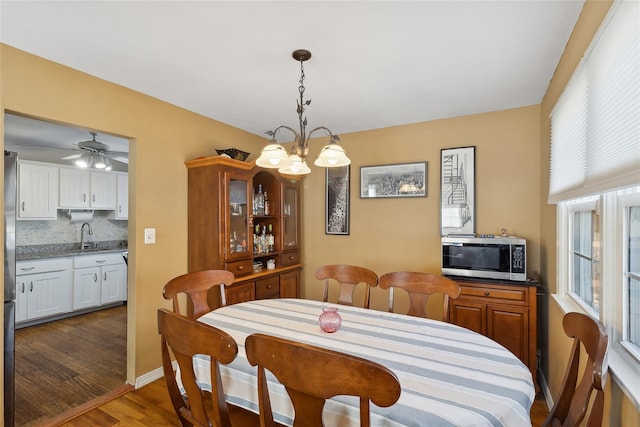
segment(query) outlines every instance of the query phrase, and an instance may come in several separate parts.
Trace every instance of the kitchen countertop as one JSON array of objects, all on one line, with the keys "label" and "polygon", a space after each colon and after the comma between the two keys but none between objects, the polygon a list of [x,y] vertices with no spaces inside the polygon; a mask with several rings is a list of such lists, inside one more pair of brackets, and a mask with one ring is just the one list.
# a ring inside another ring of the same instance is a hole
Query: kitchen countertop
[{"label": "kitchen countertop", "polygon": [[93,246],[89,249],[80,250],[80,243],[39,245],[19,246],[16,247],[16,261],[23,261],[73,256],[106,253],[120,253],[128,251],[127,241],[101,241],[97,242],[92,242]]}]

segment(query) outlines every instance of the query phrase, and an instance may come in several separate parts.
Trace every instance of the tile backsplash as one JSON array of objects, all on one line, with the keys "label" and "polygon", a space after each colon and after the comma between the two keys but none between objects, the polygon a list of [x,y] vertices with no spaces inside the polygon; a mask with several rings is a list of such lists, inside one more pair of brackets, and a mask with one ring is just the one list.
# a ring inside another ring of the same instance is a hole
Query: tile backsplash
[{"label": "tile backsplash", "polygon": [[[58,210],[58,217],[56,221],[34,220],[16,220],[16,246],[42,245],[47,244],[79,243],[81,239],[80,232],[83,221],[71,221],[68,211],[62,210]],[[111,220],[106,217],[112,212],[108,211],[94,211],[93,218],[87,221],[91,226],[93,233],[90,237],[92,241],[96,242],[105,241],[128,240],[128,221],[124,220]]]}]

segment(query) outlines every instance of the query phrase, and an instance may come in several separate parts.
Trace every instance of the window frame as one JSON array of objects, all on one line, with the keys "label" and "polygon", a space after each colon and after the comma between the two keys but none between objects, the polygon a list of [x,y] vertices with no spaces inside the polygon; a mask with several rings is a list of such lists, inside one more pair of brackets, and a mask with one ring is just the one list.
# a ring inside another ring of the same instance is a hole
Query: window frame
[{"label": "window frame", "polygon": [[[640,381],[640,349],[625,340],[628,323],[628,300],[625,280],[628,269],[628,260],[625,256],[628,244],[626,239],[627,227],[625,216],[627,207],[640,205],[640,182],[638,186],[620,190],[610,191],[601,195],[563,202],[557,205],[558,266],[557,271],[557,294],[553,296],[564,312],[578,311],[603,321],[609,336],[609,362],[610,372],[620,387],[634,404],[640,410],[640,388],[636,386]],[[596,312],[571,290],[573,277],[572,257],[573,253],[573,212],[594,209],[599,216],[601,253],[600,252],[600,270],[601,292],[600,311]]]}]

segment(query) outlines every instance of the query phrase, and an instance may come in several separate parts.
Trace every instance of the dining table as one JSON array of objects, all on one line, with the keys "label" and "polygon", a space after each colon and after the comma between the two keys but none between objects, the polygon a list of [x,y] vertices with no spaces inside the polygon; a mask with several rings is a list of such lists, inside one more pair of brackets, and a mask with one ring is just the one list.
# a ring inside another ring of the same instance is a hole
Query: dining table
[{"label": "dining table", "polygon": [[[385,366],[397,376],[401,386],[401,396],[394,405],[384,408],[371,404],[371,425],[383,427],[414,426],[531,426],[530,411],[536,393],[529,369],[506,348],[485,336],[459,326],[440,321],[356,307],[330,304],[307,299],[264,299],[223,306],[197,319],[230,334],[238,344],[238,355],[232,363],[219,366],[227,402],[258,413],[257,369],[248,363],[244,347],[245,339],[251,334],[260,333],[281,337],[361,357]],[[337,396],[327,401],[323,414],[324,425],[335,427],[359,426],[359,400],[351,396]],[[268,375],[269,389],[275,421],[285,425],[293,425],[294,411],[285,389],[273,376]],[[325,305],[337,307],[342,320],[341,328],[333,333],[324,333],[319,326],[318,319]],[[210,364],[208,356],[197,355],[194,360],[196,375],[202,387],[210,391]]]}]

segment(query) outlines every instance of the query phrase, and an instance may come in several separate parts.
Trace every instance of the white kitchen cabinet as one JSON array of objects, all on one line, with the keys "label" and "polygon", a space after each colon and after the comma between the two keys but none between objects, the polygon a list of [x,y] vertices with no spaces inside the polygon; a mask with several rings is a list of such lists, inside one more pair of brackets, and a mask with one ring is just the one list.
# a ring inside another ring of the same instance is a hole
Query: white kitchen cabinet
[{"label": "white kitchen cabinet", "polygon": [[57,258],[45,260],[21,261],[16,263],[16,323],[64,313],[71,311],[71,260],[67,258]]},{"label": "white kitchen cabinet", "polygon": [[124,261],[120,253],[110,253],[108,254],[101,254],[77,256],[73,258],[73,309],[77,310],[124,301],[126,289],[126,277]]},{"label": "white kitchen cabinet", "polygon": [[97,209],[116,210],[116,175],[109,172],[91,172],[91,207]]},{"label": "white kitchen cabinet", "polygon": [[18,161],[18,219],[41,220],[57,220],[58,193],[58,168],[54,165],[44,163],[24,161]]},{"label": "white kitchen cabinet", "polygon": [[128,174],[124,173],[125,174],[116,174],[116,188],[117,186],[116,194],[117,198],[116,209],[113,215],[113,219],[124,220],[128,220]]},{"label": "white kitchen cabinet", "polygon": [[91,196],[90,182],[90,172],[85,169],[60,167],[59,174],[59,186],[60,190],[59,195],[59,208],[89,208]]},{"label": "white kitchen cabinet", "polygon": [[90,208],[104,210],[116,210],[116,174],[109,172],[98,172],[77,168],[72,168],[60,167],[60,186],[59,207],[65,209],[72,209],[76,208],[85,209]]},{"label": "white kitchen cabinet", "polygon": [[79,268],[74,268],[73,273],[73,309],[78,310],[93,307],[100,305],[100,293],[101,295],[100,282],[101,271],[100,267]]}]

